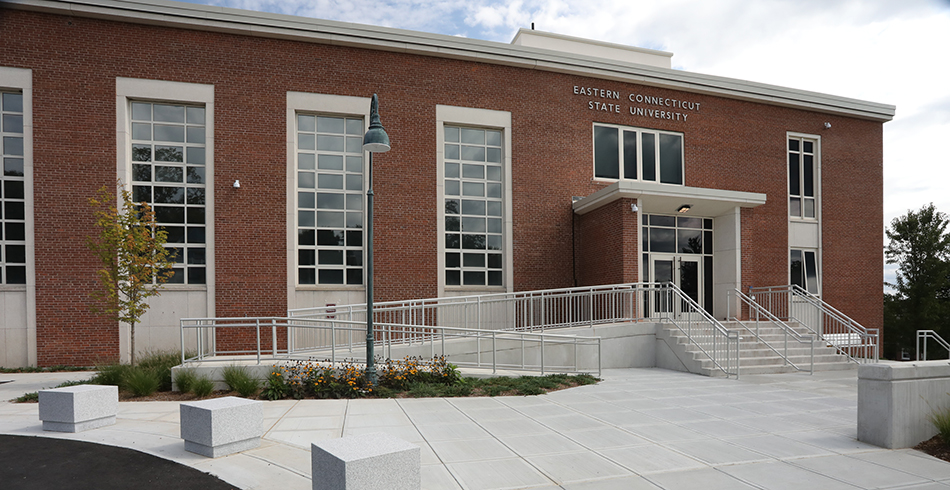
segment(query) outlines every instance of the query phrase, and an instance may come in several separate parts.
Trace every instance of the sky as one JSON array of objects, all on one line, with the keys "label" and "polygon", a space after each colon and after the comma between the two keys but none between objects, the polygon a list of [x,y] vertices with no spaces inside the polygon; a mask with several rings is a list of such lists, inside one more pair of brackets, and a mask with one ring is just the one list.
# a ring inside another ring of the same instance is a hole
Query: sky
[{"label": "sky", "polygon": [[[950,149],[937,150],[950,140],[950,0],[670,0],[647,2],[636,0],[375,0],[191,0],[205,4],[406,29],[509,43],[519,28],[529,28],[533,21],[537,30],[672,52],[674,69],[747,80],[889,104],[897,106],[895,118],[884,125],[884,228],[895,218],[932,202],[942,212],[950,213]],[[885,280],[893,283],[895,266],[885,267]]]}]

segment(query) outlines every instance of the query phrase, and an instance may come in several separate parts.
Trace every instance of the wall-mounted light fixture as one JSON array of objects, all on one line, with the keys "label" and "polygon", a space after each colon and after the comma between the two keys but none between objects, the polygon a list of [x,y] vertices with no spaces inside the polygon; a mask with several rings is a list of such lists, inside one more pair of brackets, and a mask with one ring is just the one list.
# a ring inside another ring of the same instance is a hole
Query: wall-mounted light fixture
[{"label": "wall-mounted light fixture", "polygon": [[684,213],[688,212],[691,208],[691,204],[685,204],[680,206],[677,210],[678,213]]},{"label": "wall-mounted light fixture", "polygon": [[832,126],[830,122],[825,122],[824,124],[824,128],[826,129],[830,129]]},{"label": "wall-mounted light fixture", "polygon": [[235,180],[232,187],[236,189],[241,187],[240,181],[239,180]]},{"label": "wall-mounted light fixture", "polygon": [[637,204],[633,203],[631,203],[631,211],[633,212],[637,212],[639,208],[638,208]]}]

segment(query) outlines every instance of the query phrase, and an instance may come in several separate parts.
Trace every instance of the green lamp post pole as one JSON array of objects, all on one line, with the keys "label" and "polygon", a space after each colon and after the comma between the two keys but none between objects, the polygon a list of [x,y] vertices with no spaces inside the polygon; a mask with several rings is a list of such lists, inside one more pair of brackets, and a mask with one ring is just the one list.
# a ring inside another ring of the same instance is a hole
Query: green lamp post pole
[{"label": "green lamp post pole", "polygon": [[373,171],[373,153],[382,153],[390,150],[389,138],[380,122],[378,111],[378,96],[374,94],[371,101],[370,112],[370,127],[364,136],[363,145],[363,150],[369,153],[369,175],[367,193],[367,239],[366,302],[367,306],[366,315],[366,373],[368,385],[375,386],[377,382],[374,355],[374,347],[375,341],[374,334],[373,289],[374,285],[373,258],[373,216],[374,212]]}]

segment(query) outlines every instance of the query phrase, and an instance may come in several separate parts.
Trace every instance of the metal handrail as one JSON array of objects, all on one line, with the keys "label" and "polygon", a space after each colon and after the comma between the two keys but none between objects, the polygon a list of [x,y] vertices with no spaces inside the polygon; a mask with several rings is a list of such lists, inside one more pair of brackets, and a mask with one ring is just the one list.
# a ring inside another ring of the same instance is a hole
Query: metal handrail
[{"label": "metal handrail", "polygon": [[841,354],[846,356],[850,362],[861,363],[873,363],[879,361],[879,330],[867,328],[825,302],[820,298],[806,291],[797,285],[759,287],[749,288],[750,295],[761,305],[776,316],[786,321],[795,321],[816,335]]},{"label": "metal handrail", "polygon": [[[719,369],[728,376],[738,376],[738,335],[729,333],[720,323],[674,285],[655,283],[626,283],[621,284],[533,291],[393,301],[374,304],[374,324],[391,322],[424,326],[438,325],[501,331],[543,331],[554,328],[581,327],[623,322],[668,320],[687,335],[688,341],[696,346]],[[288,317],[317,319],[330,318],[365,321],[366,308],[364,304],[353,304],[288,310]],[[647,306],[652,295],[657,301],[664,293],[671,305],[674,298],[687,304],[692,313],[685,318],[678,318],[668,313],[652,317]],[[709,331],[704,333],[700,325]]]},{"label": "metal handrail", "polygon": [[[594,350],[590,358],[595,360],[598,376],[602,375],[601,338],[547,333],[503,331],[382,323],[374,325],[378,345],[392,358],[393,348],[415,349],[419,353],[427,347],[430,358],[436,355],[452,356],[452,363],[462,367],[491,367],[494,374],[499,369],[569,373],[592,372],[593,361],[582,365],[578,349]],[[233,362],[235,355],[253,355],[258,365],[264,358],[273,361],[286,361],[305,358],[323,357],[333,363],[344,360],[365,361],[365,323],[357,321],[276,317],[245,318],[193,318],[180,320],[182,352],[186,351],[186,331],[193,331],[198,354],[187,359],[182,354],[182,363],[197,361],[210,362]],[[228,329],[252,329],[257,348],[232,350],[218,349],[218,342],[202,341],[209,337],[225,341]],[[289,341],[283,349],[279,347],[283,333],[288,341],[302,331],[319,331],[327,341],[317,345],[292,347]],[[474,339],[476,344],[475,353],[449,353],[445,347],[453,347],[453,340]],[[546,355],[546,350],[570,352],[568,363],[554,364],[550,361],[553,353]],[[502,350],[510,357],[520,357],[520,362],[510,362],[500,358]],[[270,328],[270,345],[262,348],[262,338],[265,342]],[[482,349],[483,341],[490,342],[490,348]],[[465,355],[476,358],[467,361]]]},{"label": "metal handrail", "polygon": [[[711,360],[714,366],[728,376],[739,377],[739,357],[740,337],[737,332],[730,331],[704,309],[693,299],[673,283],[666,283],[663,288],[669,293],[669,305],[673,306],[667,313],[666,319],[672,323],[675,327],[685,334],[690,343],[696,346],[707,358]],[[694,320],[697,315],[702,319],[698,328],[694,326]],[[704,335],[702,325],[707,325],[710,333]],[[675,307],[678,301],[681,308],[678,316]],[[686,312],[682,311],[686,305]]]},{"label": "metal handrail", "polygon": [[[948,351],[948,356],[950,356],[950,342],[944,340],[935,330],[917,330],[916,360],[921,361],[927,361],[927,340],[934,340],[941,346]],[[924,356],[920,356],[922,352]]]},{"label": "metal handrail", "polygon": [[[752,334],[756,339],[782,358],[786,364],[799,371],[806,371],[789,359],[788,348],[789,337],[800,344],[807,343],[810,347],[810,360],[808,372],[814,374],[814,346],[816,335],[802,335],[756,302],[754,298],[747,296],[737,289],[733,289],[727,294],[730,298],[727,302],[727,316],[729,320],[734,322]],[[760,335],[759,329],[763,316],[767,322],[778,328],[784,333],[783,352],[781,352]],[[731,314],[732,296],[738,299],[741,305],[745,305],[748,310],[749,321],[752,321],[754,315],[755,326],[754,330],[737,317]]]}]

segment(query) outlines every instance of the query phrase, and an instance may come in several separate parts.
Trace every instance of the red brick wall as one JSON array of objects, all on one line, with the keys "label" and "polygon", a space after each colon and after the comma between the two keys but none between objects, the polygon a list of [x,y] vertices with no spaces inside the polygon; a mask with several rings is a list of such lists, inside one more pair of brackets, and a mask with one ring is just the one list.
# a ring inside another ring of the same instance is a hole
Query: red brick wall
[{"label": "red brick wall", "polygon": [[575,263],[578,286],[590,286],[608,284],[639,282],[638,237],[637,212],[631,211],[631,204],[638,202],[634,199],[619,199],[586,214],[576,216],[575,233],[576,241]]},{"label": "red brick wall", "polygon": [[[515,291],[573,286],[571,196],[587,196],[605,185],[592,180],[592,122],[602,122],[684,132],[686,185],[767,193],[768,204],[743,212],[743,284],[765,285],[787,282],[787,245],[785,131],[821,134],[823,157],[824,290],[826,298],[871,328],[881,324],[882,125],[878,123],[754,103],[527,69],[397,53],[8,10],[0,10],[0,65],[33,69],[33,82],[38,351],[40,364],[83,364],[118,354],[116,326],[88,313],[88,291],[94,287],[94,263],[82,244],[93,228],[84,200],[115,177],[115,78],[124,76],[215,85],[215,251],[217,315],[277,315],[286,309],[286,144],[285,111],[287,90],[365,97],[378,92],[382,119],[392,141],[392,151],[375,157],[376,233],[376,294],[379,301],[437,295],[437,203],[435,105],[440,104],[508,111],[512,114],[513,261]],[[701,111],[690,111],[686,122],[589,110],[588,100],[604,100],[573,94],[574,85],[701,102]],[[604,271],[601,276],[635,281],[636,257],[624,251],[623,273]],[[578,256],[578,266],[595,258],[586,250]],[[231,189],[234,179],[241,179],[242,189]],[[604,282],[588,275],[582,282]]]}]

